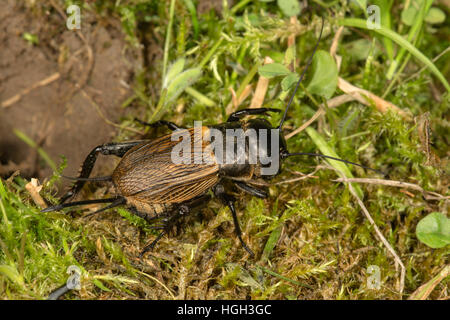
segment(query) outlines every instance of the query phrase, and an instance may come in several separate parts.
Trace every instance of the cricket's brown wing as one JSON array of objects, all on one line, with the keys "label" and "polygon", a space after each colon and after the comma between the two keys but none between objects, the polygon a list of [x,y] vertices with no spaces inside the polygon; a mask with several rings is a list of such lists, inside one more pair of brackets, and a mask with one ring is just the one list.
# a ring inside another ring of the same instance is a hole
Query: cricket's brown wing
[{"label": "cricket's brown wing", "polygon": [[[195,160],[202,156],[212,156],[208,145],[204,143],[200,151],[195,154],[194,143],[194,129],[185,130],[189,135],[191,139],[191,164],[175,164],[172,159],[171,155],[173,147],[179,143],[179,141],[171,141],[171,135],[167,135],[135,147],[131,149],[126,153],[113,173],[113,181],[116,187],[123,196],[128,197],[148,203],[178,203],[186,201],[203,194],[210,188],[216,184],[219,178],[218,175],[219,166],[213,160],[211,164],[201,163],[195,163]],[[208,130],[205,126],[202,130]]]}]

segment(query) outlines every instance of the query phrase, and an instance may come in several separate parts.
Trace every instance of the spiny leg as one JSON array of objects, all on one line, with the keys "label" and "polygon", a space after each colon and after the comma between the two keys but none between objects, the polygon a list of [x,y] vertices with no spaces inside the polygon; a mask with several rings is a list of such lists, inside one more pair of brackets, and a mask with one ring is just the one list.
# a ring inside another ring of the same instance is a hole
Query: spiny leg
[{"label": "spiny leg", "polygon": [[143,258],[146,252],[147,253],[148,251],[152,251],[153,249],[159,241],[167,232],[165,228],[158,234],[158,235],[150,244],[145,246],[143,250],[140,252],[139,257],[139,258]]},{"label": "spiny leg", "polygon": [[282,111],[278,109],[268,108],[254,108],[250,109],[247,109],[239,110],[230,114],[227,120],[227,122],[233,122],[238,121],[243,117],[248,115],[267,114],[267,112],[280,112]]},{"label": "spiny leg", "polygon": [[237,236],[245,250],[249,253],[251,257],[255,256],[253,252],[245,243],[242,238],[242,233],[239,224],[235,208],[234,206],[235,198],[225,192],[223,185],[219,184],[214,187],[213,191],[217,198],[221,200],[224,204],[228,206],[232,214],[234,224],[235,228],[235,232]]},{"label": "spiny leg", "polygon": [[80,173],[78,177],[84,180],[77,180],[66,194],[62,196],[60,200],[60,204],[64,203],[64,202],[75,195],[81,190],[90,174],[93,168],[99,153],[106,155],[113,155],[121,157],[129,150],[133,147],[140,144],[146,142],[141,140],[141,141],[126,142],[120,143],[110,143],[98,146],[93,149],[86,158],[83,163],[81,169]]},{"label": "spiny leg", "polygon": [[[160,219],[163,221],[163,225],[159,225],[155,229],[159,228],[163,230],[158,234],[157,238],[152,241],[149,245],[145,246],[140,254],[140,258],[142,258],[146,252],[153,250],[158,241],[166,234],[178,219],[192,212],[193,209],[197,209],[206,204],[211,198],[211,195],[205,194],[185,202],[173,208],[164,215],[167,217]],[[161,218],[161,215],[152,217],[148,220],[148,214],[140,212],[134,208],[133,213],[137,214],[137,215],[142,217],[148,221],[151,220],[155,220]]]},{"label": "spiny leg", "polygon": [[176,221],[177,220],[183,215],[188,213],[190,209],[186,206],[183,205],[178,208],[176,208],[171,211],[172,215],[169,212],[168,217],[164,218],[162,218],[163,223],[161,227],[162,230],[154,240],[148,245],[146,245],[139,255],[140,258],[142,258],[146,252],[150,251],[154,250],[153,249],[162,237],[166,234]]},{"label": "spiny leg", "polygon": [[234,181],[235,185],[240,189],[252,195],[263,199],[268,197],[266,191],[259,189],[248,184],[244,182],[240,181]]},{"label": "spiny leg", "polygon": [[146,126],[152,127],[153,128],[157,128],[162,126],[166,126],[169,129],[173,131],[181,129],[183,129],[172,122],[161,120],[151,123],[143,121],[139,119],[135,118],[134,120]]}]

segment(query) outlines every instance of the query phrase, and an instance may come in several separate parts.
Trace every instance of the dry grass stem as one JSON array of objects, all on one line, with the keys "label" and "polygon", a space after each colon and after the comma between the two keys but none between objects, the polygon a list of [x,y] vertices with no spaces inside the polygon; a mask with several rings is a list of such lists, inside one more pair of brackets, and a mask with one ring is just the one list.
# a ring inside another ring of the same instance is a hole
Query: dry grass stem
[{"label": "dry grass stem", "polygon": [[[263,105],[264,99],[265,96],[268,88],[269,83],[269,79],[263,76],[260,76],[256,87],[255,92],[250,105],[250,108],[259,108]],[[265,57],[264,62],[264,64],[270,64],[274,62],[270,57]]]},{"label": "dry grass stem", "polygon": [[434,277],[429,281],[424,284],[414,291],[408,299],[409,300],[426,300],[437,285],[444,279],[449,276],[450,276],[450,265],[447,265]]},{"label": "dry grass stem", "polygon": [[41,208],[47,208],[47,205],[39,193],[42,189],[42,185],[40,185],[38,180],[34,178],[32,178],[30,182],[25,185],[26,190],[29,192],[35,204]]},{"label": "dry grass stem", "polygon": [[381,179],[359,178],[339,178],[332,181],[341,182],[349,182],[369,184],[383,185],[402,188],[407,188],[415,190],[422,192],[426,196],[430,195],[439,199],[445,200],[450,198],[449,196],[444,196],[434,192],[427,191],[418,185],[410,183],[400,181]]},{"label": "dry grass stem", "polygon": [[[325,114],[324,106],[325,105],[321,104],[319,110],[307,121],[301,126],[295,130],[285,136],[285,139],[288,139],[303,131],[305,129],[322,115]],[[339,106],[347,102],[355,100],[354,96],[349,95],[345,94],[333,98],[327,101],[327,104],[328,108],[334,108]]]},{"label": "dry grass stem", "polygon": [[4,108],[10,107],[13,104],[19,101],[23,96],[28,94],[29,93],[33,90],[40,87],[45,86],[55,81],[60,78],[60,74],[61,73],[57,72],[48,77],[39,81],[35,83],[31,86],[21,91],[21,92],[6,100],[1,103],[1,107]]},{"label": "dry grass stem", "polygon": [[400,282],[398,288],[399,293],[402,294],[404,289],[405,275],[406,269],[403,263],[400,258],[381,232],[361,199],[359,197],[351,184],[352,183],[347,183],[349,189],[352,194],[356,199],[361,209],[371,225],[374,229],[377,235],[384,245],[388,250],[394,258],[396,264],[400,266],[401,271],[400,272]]}]

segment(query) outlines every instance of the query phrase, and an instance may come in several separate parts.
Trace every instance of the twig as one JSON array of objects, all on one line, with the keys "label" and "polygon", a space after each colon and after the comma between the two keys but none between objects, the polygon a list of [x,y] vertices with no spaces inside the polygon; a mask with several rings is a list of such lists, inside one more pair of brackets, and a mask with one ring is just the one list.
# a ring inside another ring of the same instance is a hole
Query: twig
[{"label": "twig", "polygon": [[[400,267],[401,271],[400,272],[400,282],[398,290],[401,295],[404,289],[405,275],[405,271],[406,271],[405,267],[403,263],[395,251],[386,239],[381,232],[362,201],[357,194],[353,187],[351,183],[348,183],[349,190],[356,199],[358,203],[364,214],[374,229],[376,233],[384,245],[392,255],[395,261]],[[345,181],[348,182],[350,181]]]},{"label": "twig", "polygon": [[231,87],[229,88],[229,92],[230,90],[232,96],[232,100],[228,106],[227,105],[227,109],[232,107],[233,105],[233,110],[237,110],[240,104],[250,95],[252,86],[251,84],[248,84],[242,92],[238,98],[237,95],[233,88]]},{"label": "twig", "polygon": [[39,87],[45,86],[55,81],[60,78],[60,74],[61,73],[57,72],[48,77],[39,81],[35,83],[31,86],[21,91],[21,92],[6,100],[1,103],[1,107],[6,108],[19,101],[22,97],[22,96],[26,95],[32,91],[33,90]]},{"label": "twig", "polygon": [[290,179],[278,182],[273,184],[274,185],[278,185],[287,183],[291,183],[302,180],[312,177],[310,178],[318,178],[313,175],[320,169],[316,167],[316,169],[312,172],[308,174],[304,175],[301,177]]},{"label": "twig", "polygon": [[[239,97],[243,96],[244,92],[248,90],[251,81],[257,72],[259,67],[260,67],[261,63],[260,61],[257,61],[251,69],[244,78],[241,83],[237,91],[236,92],[236,96]],[[233,105],[231,102],[227,104],[226,110],[226,114],[229,114],[237,110],[233,109]]]},{"label": "twig", "polygon": [[35,204],[41,208],[47,208],[47,206],[45,202],[39,193],[42,188],[37,179],[33,178],[32,178],[30,182],[25,185],[26,190],[29,192]]},{"label": "twig", "polygon": [[408,299],[409,300],[426,300],[431,293],[438,284],[444,279],[450,275],[450,265],[447,265],[434,277],[432,279],[421,286],[412,293]]},{"label": "twig", "polygon": [[351,84],[342,78],[338,76],[338,85],[339,89],[352,96],[361,103],[365,105],[369,106],[373,104],[380,112],[384,113],[390,110],[395,112],[407,120],[411,120],[411,115],[402,110],[395,105],[381,98],[369,91],[355,86]]},{"label": "twig", "polygon": [[[344,92],[352,96],[361,103],[368,106],[374,104],[378,111],[385,113],[390,110],[394,111],[407,120],[411,120],[411,115],[402,110],[395,105],[379,97],[371,92],[364,89],[359,88],[351,84],[342,78],[340,76],[338,79],[338,87]],[[339,71],[342,58],[336,54],[339,43],[340,38],[342,34],[343,26],[341,26],[336,33],[333,39],[332,44],[330,48],[330,54],[335,60]]]},{"label": "twig", "polygon": [[161,285],[165,290],[169,293],[173,300],[175,300],[175,296],[169,288],[156,278],[148,274],[141,271],[137,270],[137,272],[147,277]]},{"label": "twig", "polygon": [[[259,108],[262,106],[268,87],[269,83],[269,79],[263,76],[260,76],[258,80],[254,95],[251,102],[250,107],[251,108]],[[274,62],[270,57],[265,57],[264,62],[264,64],[270,64]]]},{"label": "twig", "polygon": [[83,95],[94,107],[99,115],[106,123],[115,127],[120,128],[136,133],[140,135],[142,135],[144,134],[140,131],[136,129],[128,127],[125,127],[115,123],[105,117],[102,112],[100,108],[96,102],[88,95],[84,89],[80,90],[80,91]]},{"label": "twig", "polygon": [[171,0],[170,4],[169,13],[169,21],[167,26],[165,42],[164,48],[163,61],[163,66],[162,77],[163,81],[164,81],[166,74],[167,67],[168,61],[168,57],[170,42],[171,35],[173,22],[174,14],[175,0]]},{"label": "twig", "polygon": [[339,178],[332,181],[339,182],[350,182],[370,184],[384,185],[389,186],[403,188],[407,188],[419,191],[425,194],[429,194],[434,196],[440,199],[449,199],[450,196],[444,196],[439,194],[435,192],[427,191],[418,185],[404,182],[400,181],[380,179],[360,178]]},{"label": "twig", "polygon": [[337,66],[338,72],[340,69],[342,58],[336,54],[340,38],[342,34],[344,28],[342,25],[338,30],[334,36],[332,43],[332,44],[330,47],[330,55],[335,59]]},{"label": "twig", "polygon": [[[325,105],[321,104],[319,110],[307,121],[300,127],[285,136],[285,139],[288,139],[304,130],[305,129],[322,115],[325,114],[324,106]],[[349,95],[345,94],[344,95],[338,96],[331,99],[327,101],[327,104],[328,108],[332,108],[337,107],[343,104],[344,103],[355,100],[355,98]]]}]

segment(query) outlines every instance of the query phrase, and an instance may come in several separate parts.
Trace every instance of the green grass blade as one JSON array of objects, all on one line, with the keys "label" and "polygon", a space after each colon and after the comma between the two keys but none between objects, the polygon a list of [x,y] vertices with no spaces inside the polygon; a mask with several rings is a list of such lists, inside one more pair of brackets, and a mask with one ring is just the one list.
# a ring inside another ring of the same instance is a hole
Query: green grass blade
[{"label": "green grass blade", "polygon": [[162,79],[166,79],[165,78],[168,62],[168,57],[170,46],[170,41],[174,16],[175,0],[171,0],[169,12],[169,22],[167,26],[167,30],[166,35],[164,49],[163,62],[163,66]]},{"label": "green grass blade", "polygon": [[[375,29],[371,30],[384,36],[389,38],[408,51],[414,56],[428,67],[442,83],[448,92],[450,92],[450,85],[442,74],[433,63],[433,62],[424,55],[408,41],[394,31],[385,28],[382,25],[379,29]],[[366,21],[361,19],[349,18],[337,20],[339,25],[349,27],[353,27],[370,30],[367,26]]]},{"label": "green grass blade", "polygon": [[[416,40],[418,34],[421,29],[424,20],[426,15],[430,8],[433,1],[431,0],[423,1],[422,0],[420,8],[416,17],[415,17],[413,26],[410,29],[407,39],[410,43],[416,36]],[[389,80],[391,80],[395,71],[400,64],[405,53],[406,52],[404,47],[401,47],[395,59],[388,70],[386,78]]]},{"label": "green grass blade", "polygon": [[32,148],[36,149],[39,154],[44,160],[52,169],[52,170],[56,172],[58,170],[56,165],[54,162],[46,152],[40,147],[29,137],[24,133],[17,129],[13,130],[16,136]]},{"label": "green grass blade", "polygon": [[[336,158],[340,158],[334,150],[329,146],[325,140],[316,130],[311,127],[306,128],[307,133],[322,153],[322,154]],[[343,175],[347,178],[352,178],[353,176],[351,172],[345,163],[338,161],[330,159],[325,160],[335,169],[339,172],[339,175]],[[364,195],[362,190],[358,184],[352,183],[353,188],[355,189],[359,197],[363,200]]]}]

